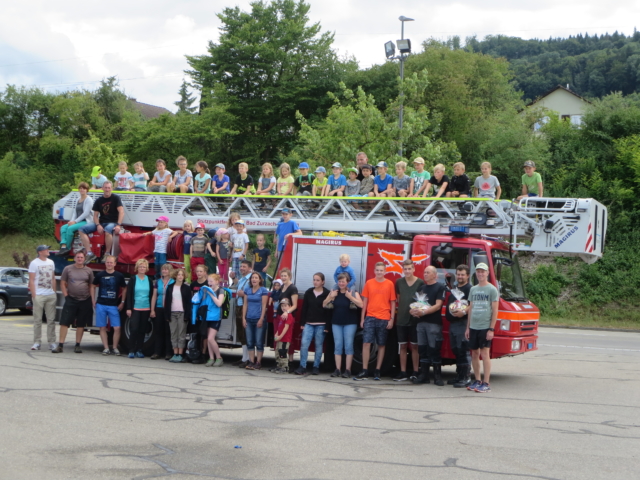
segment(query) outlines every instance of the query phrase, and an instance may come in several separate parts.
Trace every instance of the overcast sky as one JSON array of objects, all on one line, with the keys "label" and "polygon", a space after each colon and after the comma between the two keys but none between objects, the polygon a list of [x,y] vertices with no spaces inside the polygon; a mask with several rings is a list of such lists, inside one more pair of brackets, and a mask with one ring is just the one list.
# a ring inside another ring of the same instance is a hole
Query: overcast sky
[{"label": "overcast sky", "polygon": [[[117,0],[95,2],[63,0],[22,0],[9,7],[5,2],[0,19],[0,84],[38,86],[51,92],[77,88],[94,89],[103,77],[117,76],[126,93],[139,101],[175,110],[174,102],[187,65],[184,55],[205,54],[208,40],[217,41],[220,22],[215,14],[224,8],[237,6],[249,11],[249,0],[183,0],[179,2],[163,0]],[[438,0],[307,0],[311,5],[310,16],[311,22],[320,22],[323,30],[335,32],[335,47],[340,54],[354,55],[362,68],[384,62],[384,42],[400,38],[400,15],[415,18],[414,22],[406,23],[405,35],[416,46],[429,37],[445,39],[453,35],[482,37],[499,34],[529,38],[564,37],[582,32],[592,34],[618,31],[631,34],[640,15],[640,1],[619,0],[611,3],[593,0],[541,0],[533,1],[511,0],[462,0],[457,2]]]}]

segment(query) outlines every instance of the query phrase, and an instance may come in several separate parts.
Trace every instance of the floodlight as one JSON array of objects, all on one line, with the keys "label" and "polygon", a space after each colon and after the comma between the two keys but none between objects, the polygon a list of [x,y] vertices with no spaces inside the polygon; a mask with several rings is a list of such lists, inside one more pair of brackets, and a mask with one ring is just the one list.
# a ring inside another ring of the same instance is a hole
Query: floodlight
[{"label": "floodlight", "polygon": [[393,42],[389,41],[384,44],[385,50],[386,58],[390,58],[394,56],[395,54],[395,46]]},{"label": "floodlight", "polygon": [[403,16],[400,16],[399,19],[401,22],[410,21],[414,21],[414,19]]},{"label": "floodlight", "polygon": [[397,40],[396,44],[401,54],[404,54],[411,53],[411,41],[408,39],[400,39],[402,40]]}]

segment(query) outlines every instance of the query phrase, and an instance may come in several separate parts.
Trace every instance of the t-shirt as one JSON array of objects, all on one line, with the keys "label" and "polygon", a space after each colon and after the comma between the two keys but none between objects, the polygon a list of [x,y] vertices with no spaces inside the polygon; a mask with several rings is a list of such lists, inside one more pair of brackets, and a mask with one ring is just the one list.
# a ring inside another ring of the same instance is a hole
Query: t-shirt
[{"label": "t-shirt", "polygon": [[430,180],[431,176],[429,172],[425,170],[421,173],[415,170],[411,173],[410,178],[414,180],[414,194],[418,192],[423,186],[426,181]]},{"label": "t-shirt", "polygon": [[146,276],[142,280],[136,275],[129,280],[135,282],[134,289],[134,303],[133,308],[137,310],[146,310],[150,309],[150,284]]},{"label": "t-shirt", "polygon": [[197,258],[203,258],[205,254],[206,249],[206,245],[209,239],[203,236],[201,237],[196,236],[191,239],[192,257]]},{"label": "t-shirt", "polygon": [[54,263],[51,259],[41,260],[39,258],[35,258],[30,264],[28,269],[29,273],[35,273],[35,279],[36,295],[52,295],[56,292],[53,291],[53,281],[55,273],[55,267]]},{"label": "t-shirt", "polygon": [[[211,253],[212,251],[214,255],[216,252],[217,241],[215,237],[215,236],[210,238],[208,243],[209,243],[211,249]],[[205,254],[206,255],[210,255],[209,251],[207,250]]]},{"label": "t-shirt", "polygon": [[406,175],[403,175],[401,179],[399,176],[393,177],[393,187],[397,190],[404,190],[408,191],[409,190],[410,182],[410,177]]},{"label": "t-shirt", "polygon": [[367,281],[363,291],[362,296],[367,298],[368,302],[366,312],[366,316],[371,316],[381,320],[390,320],[391,316],[391,309],[390,302],[396,300],[396,295],[393,282],[385,278],[382,282],[378,282],[375,278]]},{"label": "t-shirt", "polygon": [[288,314],[284,320],[281,315],[277,317],[278,321],[276,335],[280,335],[283,331],[286,325],[290,325],[285,335],[278,341],[285,343],[290,343],[292,339],[293,334],[293,330],[294,318],[291,314]]},{"label": "t-shirt", "polygon": [[455,176],[451,177],[451,181],[448,187],[448,191],[452,192],[457,191],[462,195],[471,195],[470,188],[470,181],[466,173],[459,176]]},{"label": "t-shirt", "polygon": [[236,191],[237,193],[242,194],[246,193],[247,189],[253,190],[253,186],[254,182],[252,176],[247,174],[247,175],[243,180],[241,175],[237,175],[235,179],[235,185],[237,186]]},{"label": "t-shirt", "polygon": [[[429,179],[429,183],[434,186],[434,188],[430,195],[437,195],[439,190],[442,186],[442,185],[446,183],[449,185],[450,181],[449,177],[445,174],[443,174],[439,181],[435,176],[433,176]],[[445,193],[447,190],[447,188],[445,188]],[[443,195],[444,197],[444,192]]]},{"label": "t-shirt", "polygon": [[[196,187],[200,190],[204,189],[205,185],[208,180],[211,180],[211,175],[206,173],[205,174],[199,173],[199,174],[195,176],[194,180],[196,184]],[[208,188],[200,193],[209,194],[211,190],[210,187],[210,183]]]},{"label": "t-shirt", "polygon": [[491,284],[482,287],[478,285],[472,287],[469,295],[472,308],[470,323],[470,328],[477,330],[481,330],[490,328],[492,312],[492,302],[498,301],[498,290]]},{"label": "t-shirt", "polygon": [[267,264],[268,259],[271,254],[270,249],[266,248],[260,249],[255,247],[252,252],[254,258],[254,262],[253,269],[257,272],[262,273]]},{"label": "t-shirt", "polygon": [[136,173],[132,175],[132,179],[134,183],[134,188],[137,189],[141,189],[146,190],[147,188],[148,175],[145,171],[141,173]]},{"label": "t-shirt", "polygon": [[102,224],[117,223],[119,214],[118,208],[123,206],[120,197],[115,194],[111,194],[108,198],[104,196],[99,197],[94,203],[92,210],[98,212],[99,212],[99,223]]},{"label": "t-shirt", "polygon": [[[436,282],[435,284],[431,285],[424,284],[418,291],[418,293],[423,293],[427,295],[426,302],[431,306],[435,305],[436,301],[441,299],[444,303],[446,292],[446,288],[442,283]],[[442,325],[441,310],[420,317],[411,317],[412,323],[421,323],[423,322]]]},{"label": "t-shirt", "polygon": [[98,188],[102,188],[103,184],[108,180],[106,176],[102,175],[97,176],[99,177],[91,177],[92,181],[92,185],[94,185]]},{"label": "t-shirt", "polygon": [[290,221],[278,223],[276,229],[276,235],[278,240],[277,247],[278,251],[284,251],[285,236],[296,231],[300,230],[300,228],[296,222],[292,220],[288,220]]},{"label": "t-shirt", "polygon": [[[361,181],[361,183],[365,175],[363,175],[361,167],[357,166],[356,168],[358,169],[358,174],[357,179]],[[372,179],[376,176],[377,172],[377,171],[375,167],[374,166],[372,172],[371,170],[371,175],[370,175]]]},{"label": "t-shirt", "polygon": [[206,279],[203,283],[200,283],[196,280],[191,283],[190,287],[194,295],[204,286],[208,285],[208,283]]},{"label": "t-shirt", "polygon": [[396,281],[395,285],[395,289],[398,299],[397,321],[396,324],[400,326],[408,326],[411,324],[410,305],[415,301],[415,294],[420,287],[424,285],[424,281],[418,278],[416,278],[413,284],[409,286],[405,278],[403,277]]},{"label": "t-shirt", "polygon": [[259,179],[259,185],[261,190],[263,190],[268,189],[273,183],[273,188],[272,188],[266,193],[273,195],[275,195],[276,191],[276,180],[275,176],[267,177],[262,177],[262,175]]},{"label": "t-shirt", "polygon": [[153,177],[154,181],[158,183],[162,183],[166,181],[168,176],[169,180],[171,179],[171,175],[169,171],[165,170],[163,175],[161,177],[160,172],[155,172],[154,176]]},{"label": "t-shirt", "polygon": [[334,307],[332,317],[332,324],[337,325],[356,325],[359,323],[358,314],[358,309],[351,309],[351,301],[347,298],[345,294],[338,291],[338,293],[333,302]]},{"label": "t-shirt", "polygon": [[[298,295],[298,289],[294,284],[290,284],[286,289],[282,289],[281,291],[279,300],[281,301],[287,298],[292,306],[293,302],[292,298],[294,295]],[[283,313],[279,303],[277,310],[277,314],[279,315]]]},{"label": "t-shirt", "polygon": [[90,287],[93,282],[94,275],[92,270],[88,266],[83,266],[79,268],[74,265],[65,266],[61,276],[61,281],[67,282],[67,290],[69,295],[73,298],[79,300],[85,300],[90,297]]},{"label": "t-shirt", "polygon": [[385,191],[388,187],[393,185],[393,179],[394,178],[389,175],[385,175],[385,177],[383,180],[379,175],[377,176],[376,176],[374,180],[374,184],[378,186],[378,192],[381,193]]},{"label": "t-shirt", "polygon": [[128,172],[123,173],[117,172],[114,177],[115,183],[115,190],[129,190],[130,188],[129,182],[132,178],[132,175]]},{"label": "t-shirt", "polygon": [[298,194],[302,194],[303,192],[307,192],[312,193],[312,183],[316,177],[310,173],[306,175],[302,175],[296,178],[294,184],[298,189]]},{"label": "t-shirt", "polygon": [[542,183],[541,175],[537,172],[533,172],[532,177],[525,174],[522,177],[522,185],[525,185],[527,188],[527,192],[530,193],[539,194],[538,183]]},{"label": "t-shirt", "polygon": [[290,194],[293,190],[294,184],[294,177],[290,175],[286,178],[280,177],[277,180],[277,186],[280,191],[282,195],[286,195]]},{"label": "t-shirt", "polygon": [[152,233],[154,237],[155,245],[154,249],[154,253],[162,253],[167,254],[167,246],[169,238],[173,232],[170,228],[159,229],[155,228]]},{"label": "t-shirt", "polygon": [[346,186],[347,184],[346,177],[343,175],[341,173],[337,179],[334,175],[331,175],[328,179],[328,184],[330,188],[330,191],[335,190],[343,186],[347,187]]},{"label": "t-shirt", "polygon": [[181,185],[186,183],[188,178],[193,178],[193,174],[190,170],[186,170],[184,174],[181,174],[180,170],[177,170],[174,175],[176,180],[175,182],[176,186]]},{"label": "t-shirt", "polygon": [[345,196],[350,196],[359,195],[360,187],[360,181],[356,179],[357,180],[347,180],[347,185],[345,191]]},{"label": "t-shirt", "polygon": [[196,236],[196,233],[191,233],[183,232],[183,254],[186,255],[190,255],[190,243],[192,239],[192,238]]},{"label": "t-shirt", "polygon": [[374,185],[374,177],[370,176],[368,177],[363,177],[363,178],[360,182],[360,190],[359,194],[362,195],[366,195],[372,191],[373,191]]},{"label": "t-shirt", "polygon": [[217,242],[219,253],[219,260],[227,260],[229,256],[229,251],[231,248],[231,243],[227,241],[222,241],[222,240],[218,242]]},{"label": "t-shirt", "polygon": [[229,192],[230,190],[230,179],[227,175],[223,175],[222,179],[219,178],[216,174],[212,179],[213,182],[215,186],[215,188],[220,188],[226,183],[227,185],[224,191]]},{"label": "t-shirt", "polygon": [[482,176],[477,177],[474,183],[474,187],[478,189],[478,197],[491,198],[496,198],[496,187],[500,186],[499,180],[495,176],[491,175],[486,179]]},{"label": "t-shirt", "polygon": [[[450,294],[447,303],[446,313],[446,317],[449,322],[458,322],[462,321],[467,322],[468,318],[466,314],[462,317],[456,317],[452,315],[448,307],[457,300],[453,294]],[[456,287],[464,293],[462,300],[469,300],[469,296],[471,288],[471,283],[467,283],[461,287]]]},{"label": "t-shirt", "polygon": [[320,179],[316,177],[312,182],[312,186],[316,186],[316,194],[321,194],[321,192],[322,188],[326,186],[328,182],[328,181],[327,177],[324,177],[321,181]]},{"label": "t-shirt", "polygon": [[247,305],[247,311],[246,318],[251,319],[258,319],[261,317],[262,309],[262,299],[264,296],[268,296],[269,292],[265,287],[259,287],[255,294],[250,286],[244,289],[246,297]]},{"label": "t-shirt", "polygon": [[126,287],[125,278],[123,274],[117,271],[110,273],[106,271],[100,271],[94,274],[93,284],[99,287],[96,296],[96,303],[107,306],[116,306],[119,304],[119,300],[121,289]]},{"label": "t-shirt", "polygon": [[184,308],[183,305],[181,288],[174,287],[172,291],[171,308],[171,312],[184,312]]},{"label": "t-shirt", "polygon": [[231,237],[231,241],[233,245],[233,251],[232,258],[237,258],[241,257],[244,253],[245,247],[249,242],[249,236],[245,233],[236,233]]}]

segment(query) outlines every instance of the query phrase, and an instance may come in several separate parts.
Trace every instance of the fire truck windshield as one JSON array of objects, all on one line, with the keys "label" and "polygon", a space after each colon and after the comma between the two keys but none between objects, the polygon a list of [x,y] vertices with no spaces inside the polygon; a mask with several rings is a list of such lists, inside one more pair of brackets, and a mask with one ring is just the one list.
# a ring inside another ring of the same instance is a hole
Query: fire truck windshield
[{"label": "fire truck windshield", "polygon": [[517,257],[510,258],[508,252],[494,249],[492,253],[494,269],[494,274],[497,281],[500,294],[503,299],[508,301],[523,302],[527,302],[528,300],[525,295],[524,287]]}]

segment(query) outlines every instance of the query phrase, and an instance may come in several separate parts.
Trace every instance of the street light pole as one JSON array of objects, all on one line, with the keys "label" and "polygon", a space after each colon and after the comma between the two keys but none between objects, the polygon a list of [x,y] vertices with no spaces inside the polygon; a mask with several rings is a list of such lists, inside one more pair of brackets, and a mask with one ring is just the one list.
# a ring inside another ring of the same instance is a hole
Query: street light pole
[{"label": "street light pole", "polygon": [[[404,94],[402,89],[402,85],[404,78],[404,62],[407,56],[403,53],[400,53],[399,60],[400,68],[401,88],[399,96],[400,96],[399,115],[399,124],[400,136],[402,135],[403,123],[403,112]],[[408,18],[404,16],[400,16],[399,19],[401,22],[401,40],[404,40],[404,21],[414,21],[414,19]],[[399,149],[398,153],[401,158],[403,155],[403,147],[402,138],[400,138]]]}]

